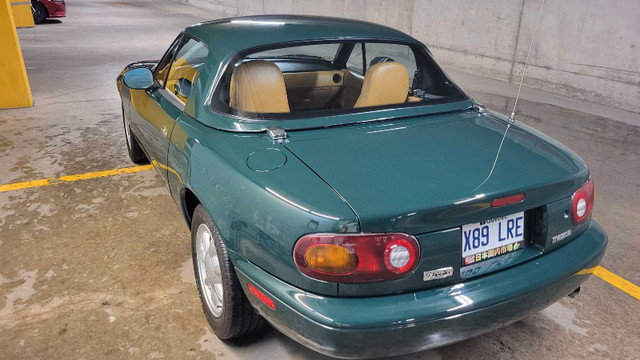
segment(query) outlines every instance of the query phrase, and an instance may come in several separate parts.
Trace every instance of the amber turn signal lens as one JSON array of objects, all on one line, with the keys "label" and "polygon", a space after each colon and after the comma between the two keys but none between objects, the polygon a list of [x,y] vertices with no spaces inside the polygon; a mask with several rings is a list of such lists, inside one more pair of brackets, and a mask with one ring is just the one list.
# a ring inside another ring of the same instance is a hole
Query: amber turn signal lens
[{"label": "amber turn signal lens", "polygon": [[305,254],[305,260],[308,266],[318,271],[334,274],[346,274],[352,271],[356,268],[358,263],[356,255],[347,248],[339,245],[327,244],[317,244],[308,248]]}]

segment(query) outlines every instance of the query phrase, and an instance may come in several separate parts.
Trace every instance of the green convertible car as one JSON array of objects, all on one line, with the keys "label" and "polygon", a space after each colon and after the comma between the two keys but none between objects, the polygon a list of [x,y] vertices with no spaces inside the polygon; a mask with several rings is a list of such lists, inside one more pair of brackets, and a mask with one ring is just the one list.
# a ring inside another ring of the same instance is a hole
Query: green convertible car
[{"label": "green convertible car", "polygon": [[264,319],[286,335],[319,352],[340,358],[363,358],[410,353],[459,341],[514,322],[555,302],[563,296],[575,294],[606,251],[607,235],[591,218],[595,187],[588,168],[580,157],[550,137],[477,104],[445,74],[422,43],[399,31],[369,23],[331,18],[294,16],[253,16],[218,20],[192,25],[182,32],[159,61],[142,61],[128,65],[118,77],[128,152],[135,163],[151,162],[162,177],[190,227],[196,281],[206,318],[220,339],[238,338],[257,328]]}]

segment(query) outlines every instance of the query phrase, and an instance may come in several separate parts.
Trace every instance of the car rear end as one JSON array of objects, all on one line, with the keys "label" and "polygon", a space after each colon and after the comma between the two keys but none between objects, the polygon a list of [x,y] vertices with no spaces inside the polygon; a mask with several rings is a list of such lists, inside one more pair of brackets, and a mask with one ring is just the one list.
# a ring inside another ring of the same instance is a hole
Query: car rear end
[{"label": "car rear end", "polygon": [[280,280],[247,261],[238,261],[235,267],[247,295],[249,283],[256,289],[248,298],[263,316],[280,331],[302,344],[327,355],[340,358],[367,358],[400,355],[438,347],[473,337],[507,325],[542,309],[574,291],[590,276],[586,270],[597,265],[605,252],[607,242],[606,233],[594,222],[590,222],[586,230],[569,243],[542,257],[504,270],[447,285],[390,295],[363,297],[333,297],[321,296],[292,286]]},{"label": "car rear end", "polygon": [[498,114],[480,114],[469,110],[399,121],[292,133],[286,147],[345,199],[359,219],[359,232],[350,234],[304,233],[291,249],[291,258],[302,276],[322,282],[337,283],[337,296],[320,295],[311,288],[298,288],[240,258],[235,261],[240,279],[251,302],[276,328],[305,345],[328,355],[345,358],[362,358],[403,354],[440,346],[474,336],[518,320],[545,307],[576,290],[605,254],[607,235],[591,218],[595,197],[594,183],[583,160],[555,141],[523,125],[511,126]]},{"label": "car rear end", "polygon": [[49,14],[48,18],[59,18],[66,17],[66,4],[64,0],[39,0],[47,9]]}]

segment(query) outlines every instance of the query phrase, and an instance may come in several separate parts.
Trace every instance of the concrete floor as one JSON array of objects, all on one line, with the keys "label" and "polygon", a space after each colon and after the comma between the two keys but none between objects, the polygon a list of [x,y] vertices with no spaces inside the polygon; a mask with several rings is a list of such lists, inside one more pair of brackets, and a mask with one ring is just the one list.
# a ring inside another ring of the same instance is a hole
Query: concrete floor
[{"label": "concrete floor", "polygon": [[[211,332],[201,310],[192,274],[188,230],[166,189],[152,170],[133,174],[0,193],[0,359],[164,358],[225,359],[323,358],[268,327],[245,342],[222,343]],[[0,111],[0,184],[131,166],[126,154],[115,77],[126,64],[135,60],[159,58],[183,26],[219,15],[163,0],[131,1],[82,0],[68,2],[68,18],[18,31],[36,104],[34,108]],[[611,245],[601,265],[636,284],[640,284],[640,237],[640,127],[640,115],[566,99],[567,107],[561,107],[563,100],[554,95],[529,91],[521,102],[519,120],[549,134],[579,153],[590,165],[598,188],[594,217],[609,233]],[[631,359],[640,358],[640,301],[596,277],[590,278],[576,299],[566,298],[543,311],[506,328],[450,346],[405,357],[409,359]],[[509,112],[511,85],[454,73],[476,98],[498,111]],[[601,116],[610,113],[613,119]]]}]

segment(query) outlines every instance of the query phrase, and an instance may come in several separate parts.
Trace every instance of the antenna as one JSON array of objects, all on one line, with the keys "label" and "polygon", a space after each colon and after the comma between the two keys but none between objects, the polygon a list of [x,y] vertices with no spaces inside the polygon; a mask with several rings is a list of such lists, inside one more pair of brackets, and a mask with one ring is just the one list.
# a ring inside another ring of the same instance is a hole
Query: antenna
[{"label": "antenna", "polygon": [[522,71],[521,76],[520,82],[518,88],[515,100],[511,114],[509,118],[509,124],[515,123],[515,114],[516,108],[520,94],[521,89],[523,84],[525,73],[528,67],[528,64],[533,44],[535,39],[540,18],[543,11],[545,0],[542,0],[539,11],[537,17],[534,29],[528,51]]},{"label": "antenna", "polygon": [[528,63],[535,38],[539,22],[544,6],[545,0],[542,0],[534,29],[528,51],[522,71],[520,82],[511,114],[508,119],[508,123],[506,128],[504,132],[493,163],[489,173],[482,183],[479,184],[476,188],[471,191],[474,192],[478,189],[488,181],[492,175],[494,171],[506,137],[509,130],[512,124],[515,123],[515,113],[517,104],[519,97]]}]

